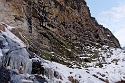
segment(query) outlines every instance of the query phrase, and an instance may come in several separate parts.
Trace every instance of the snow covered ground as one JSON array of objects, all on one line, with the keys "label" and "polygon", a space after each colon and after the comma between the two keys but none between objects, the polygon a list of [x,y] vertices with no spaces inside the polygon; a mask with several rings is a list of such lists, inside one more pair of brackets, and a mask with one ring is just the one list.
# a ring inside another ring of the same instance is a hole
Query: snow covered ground
[{"label": "snow covered ground", "polygon": [[[125,51],[120,49],[112,49],[113,51],[113,55],[109,58],[107,58],[107,63],[103,64],[102,63],[103,67],[100,68],[99,66],[96,66],[85,68],[80,69],[76,68],[72,69],[74,68],[68,68],[68,67],[55,62],[51,62],[47,61],[45,61],[49,63],[46,65],[48,65],[53,69],[59,72],[63,78],[64,79],[66,80],[63,80],[63,83],[69,82],[67,81],[71,78],[73,78],[75,80],[79,81],[79,83],[115,83],[122,80],[123,81],[125,81]],[[89,63],[89,65],[93,65],[95,63]],[[102,56],[106,56],[104,55],[106,54],[102,55]],[[76,81],[75,83],[77,83]]]},{"label": "snow covered ground", "polygon": [[[113,54],[109,57],[107,58],[106,59],[106,64],[101,64],[104,66],[102,68],[96,67],[92,67],[88,68],[88,72],[92,75],[93,75],[101,79],[102,80],[108,81],[110,83],[114,83],[122,80],[125,81],[125,51],[120,49],[112,49]],[[104,54],[103,56],[105,56]]]}]

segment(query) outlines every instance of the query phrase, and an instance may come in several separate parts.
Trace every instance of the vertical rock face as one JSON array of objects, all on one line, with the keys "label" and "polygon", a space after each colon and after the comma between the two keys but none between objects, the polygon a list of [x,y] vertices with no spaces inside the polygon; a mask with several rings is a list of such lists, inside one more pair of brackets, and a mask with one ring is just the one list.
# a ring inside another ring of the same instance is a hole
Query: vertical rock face
[{"label": "vertical rock face", "polygon": [[[86,4],[87,3],[83,0],[0,0],[0,21],[8,24],[18,28],[22,34],[26,37],[30,44],[29,50],[42,55],[43,58],[59,62],[59,60],[63,60],[62,63],[64,59],[77,60],[74,58],[79,58],[75,55],[80,54],[84,54],[87,49],[84,47],[89,46],[93,46],[97,47],[97,45],[100,47],[104,45],[106,45],[112,47],[116,47],[120,48],[120,45],[118,41],[115,37],[111,32],[110,30],[98,24],[95,18],[91,17],[91,15],[89,9]],[[53,56],[54,53],[57,56]],[[52,51],[52,53],[49,52]]]}]

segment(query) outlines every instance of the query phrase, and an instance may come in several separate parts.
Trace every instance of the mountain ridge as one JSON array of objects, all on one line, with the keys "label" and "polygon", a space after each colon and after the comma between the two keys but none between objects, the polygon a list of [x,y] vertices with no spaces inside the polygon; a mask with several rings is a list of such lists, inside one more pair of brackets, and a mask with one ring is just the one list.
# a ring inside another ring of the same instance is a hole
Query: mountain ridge
[{"label": "mountain ridge", "polygon": [[125,53],[122,49],[118,41],[108,28],[106,28],[101,25],[99,25],[95,18],[91,16],[88,6],[84,0],[5,0],[0,0],[0,15],[0,21],[3,22],[0,26],[0,56],[0,82],[21,83],[39,83],[43,82],[54,83],[95,83],[117,83],[124,82],[125,79],[124,76],[125,75],[124,70]]},{"label": "mountain ridge", "polygon": [[[109,29],[105,28],[101,25],[99,25],[95,18],[91,16],[89,9],[85,1],[83,0],[35,0],[29,1],[31,0],[15,0],[5,1],[1,0],[0,4],[2,9],[0,9],[2,11],[0,21],[4,22],[8,24],[17,28],[17,31],[20,31],[21,35],[22,33],[24,38],[25,37],[29,44],[29,50],[34,52],[44,58],[48,60],[59,62],[63,64],[68,64],[64,61],[67,60],[79,62],[80,59],[78,55],[83,55],[81,54],[87,55],[88,53],[92,54],[96,54],[96,51],[91,52],[91,49],[85,48],[88,46],[93,47],[100,48],[104,45],[112,47],[120,48],[120,45],[118,41]],[[57,55],[58,56],[53,56],[53,54]],[[10,13],[8,14],[5,13]]]}]

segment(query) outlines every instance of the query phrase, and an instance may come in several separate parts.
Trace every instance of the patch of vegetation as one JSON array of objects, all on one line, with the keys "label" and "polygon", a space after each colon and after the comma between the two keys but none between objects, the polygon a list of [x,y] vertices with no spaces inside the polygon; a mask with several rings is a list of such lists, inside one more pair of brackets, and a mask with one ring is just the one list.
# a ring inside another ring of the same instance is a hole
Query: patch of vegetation
[{"label": "patch of vegetation", "polygon": [[72,63],[66,62],[65,61],[60,59],[60,58],[56,56],[52,56],[52,55],[46,52],[42,51],[41,54],[42,56],[41,57],[47,60],[57,62],[67,66],[69,67],[73,66],[70,64]]},{"label": "patch of vegetation", "polygon": [[100,62],[95,64],[97,65],[95,66],[99,66],[101,69],[103,66],[104,65]]},{"label": "patch of vegetation", "polygon": [[47,60],[51,60],[51,55],[49,53],[42,51],[41,53],[41,57]]}]

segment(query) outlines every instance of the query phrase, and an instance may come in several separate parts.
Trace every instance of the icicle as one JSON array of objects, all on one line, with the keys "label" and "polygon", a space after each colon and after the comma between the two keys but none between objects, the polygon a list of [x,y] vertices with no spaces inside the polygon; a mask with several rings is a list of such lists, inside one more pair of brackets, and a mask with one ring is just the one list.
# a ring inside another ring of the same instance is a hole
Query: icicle
[{"label": "icicle", "polygon": [[27,49],[23,48],[21,49],[15,50],[11,52],[7,55],[4,55],[2,63],[6,66],[10,66],[11,69],[18,69],[19,71],[20,67],[21,66],[22,66],[24,70],[24,73],[31,73],[32,69],[32,62],[29,58],[30,55],[29,54],[26,50]]},{"label": "icicle", "polygon": [[50,68],[45,68],[44,76],[45,74],[47,78],[48,76],[48,80],[49,78],[51,82],[54,78],[54,70],[53,70]]},{"label": "icicle", "polygon": [[3,55],[2,52],[1,48],[0,50],[0,68],[2,65],[2,59],[1,59]]}]

